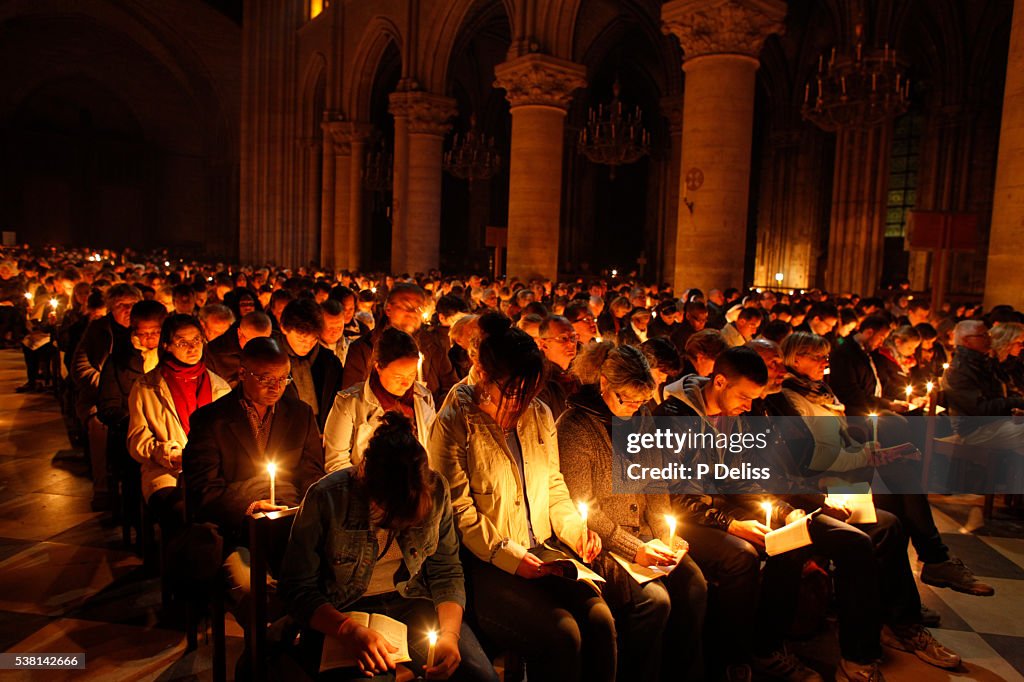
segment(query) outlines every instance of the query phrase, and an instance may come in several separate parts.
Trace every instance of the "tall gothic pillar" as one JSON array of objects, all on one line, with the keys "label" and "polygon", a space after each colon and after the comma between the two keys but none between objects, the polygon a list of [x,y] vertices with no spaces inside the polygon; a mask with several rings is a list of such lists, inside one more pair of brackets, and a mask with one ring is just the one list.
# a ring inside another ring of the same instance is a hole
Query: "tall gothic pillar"
[{"label": "tall gothic pillar", "polygon": [[663,30],[676,36],[684,51],[683,67],[686,77],[684,88],[680,196],[690,203],[679,208],[675,256],[675,284],[707,288],[743,285],[752,142],[755,77],[761,48],[768,35],[783,32],[786,4],[781,0],[673,0],[662,7]]},{"label": "tall gothic pillar", "polygon": [[324,267],[335,268],[339,265],[334,262],[334,218],[335,196],[335,175],[336,171],[334,134],[333,128],[339,124],[335,121],[325,121],[321,125],[323,130],[322,161],[323,166],[321,179],[322,183],[320,237],[320,262]]},{"label": "tall gothic pillar", "polygon": [[1024,0],[1015,0],[1014,4],[1003,107],[987,264],[984,302],[986,309],[998,304],[1010,304],[1019,309],[1024,309],[1024,289],[1021,285],[1020,275],[1024,268],[1024,172]]},{"label": "tall gothic pillar", "polygon": [[351,164],[351,140],[346,128],[346,122],[334,121],[327,124],[330,135],[330,144],[325,138],[325,150],[330,150],[334,157],[333,188],[333,211],[330,220],[324,228],[330,230],[322,246],[322,252],[330,253],[329,262],[336,268],[342,268],[348,263],[348,245],[350,226],[349,206],[351,199],[351,176],[349,171]]},{"label": "tall gothic pillar", "polygon": [[661,253],[657,256],[661,273],[660,277],[661,281],[673,282],[675,278],[676,233],[678,228],[680,196],[679,191],[681,176],[680,169],[682,150],[682,132],[683,104],[680,96],[666,96],[660,102],[662,114],[667,119],[670,142],[670,151],[662,181],[663,200],[662,204],[664,213],[661,223],[662,236],[661,243]]},{"label": "tall gothic pillar", "polygon": [[868,296],[873,295],[880,282],[884,253],[885,216],[893,127],[890,121],[869,130],[843,130],[837,133],[833,183],[832,212],[825,277],[825,288],[832,293],[850,292]]},{"label": "tall gothic pillar", "polygon": [[505,89],[510,105],[512,120],[509,200],[507,273],[511,277],[542,277],[556,279],[558,271],[558,252],[561,211],[564,121],[573,91],[586,85],[586,69],[581,65],[538,53],[530,53],[495,66],[496,87]]},{"label": "tall gothic pillar", "polygon": [[348,221],[347,260],[342,262],[348,270],[356,271],[361,269],[362,237],[364,214],[364,204],[363,200],[365,193],[363,182],[367,144],[371,133],[371,126],[367,124],[351,124],[349,135],[350,143],[350,163],[349,167],[350,183],[348,213]]},{"label": "tall gothic pillar", "polygon": [[396,120],[394,163],[395,171],[392,250],[392,271],[397,272],[424,272],[439,267],[440,259],[441,192],[442,176],[442,152],[444,136],[450,127],[448,121],[457,114],[455,99],[417,91],[399,91],[391,94],[389,110]]}]

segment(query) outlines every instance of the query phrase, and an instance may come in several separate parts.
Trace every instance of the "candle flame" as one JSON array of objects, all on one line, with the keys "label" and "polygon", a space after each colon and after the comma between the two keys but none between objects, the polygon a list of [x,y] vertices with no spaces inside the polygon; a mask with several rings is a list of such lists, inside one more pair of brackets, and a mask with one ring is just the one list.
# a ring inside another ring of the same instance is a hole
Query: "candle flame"
[{"label": "candle flame", "polygon": [[55,298],[51,298],[49,302],[49,304],[52,308],[56,309],[59,305],[59,301]]},{"label": "candle flame", "polygon": [[438,640],[438,633],[434,630],[429,630],[427,634],[428,640],[430,646],[435,646]]},{"label": "candle flame", "polygon": [[586,522],[588,518],[588,507],[587,503],[583,502],[578,502],[578,510],[580,515],[584,522]]},{"label": "candle flame", "polygon": [[932,381],[928,381],[926,384],[926,389],[929,394],[934,389],[934,385]]},{"label": "candle flame", "polygon": [[272,477],[276,475],[276,464],[272,462],[267,464],[267,470],[268,474]]},{"label": "candle flame", "polygon": [[673,535],[675,534],[677,523],[676,517],[667,513],[665,516],[665,520],[669,528],[670,534]]},{"label": "candle flame", "polygon": [[905,392],[908,398],[912,395],[913,391],[913,387],[911,385],[907,385],[905,389]]}]

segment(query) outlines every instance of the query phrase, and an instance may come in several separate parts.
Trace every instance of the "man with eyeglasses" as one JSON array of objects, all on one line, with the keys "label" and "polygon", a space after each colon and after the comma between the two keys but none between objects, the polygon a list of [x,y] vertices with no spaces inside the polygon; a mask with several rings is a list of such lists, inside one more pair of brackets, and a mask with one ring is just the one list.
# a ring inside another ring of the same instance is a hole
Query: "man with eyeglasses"
[{"label": "man with eyeglasses", "polygon": [[375,329],[353,342],[349,348],[340,389],[345,389],[368,379],[370,371],[373,348],[378,336],[389,326],[397,328],[413,336],[416,341],[423,359],[421,377],[434,397],[436,404],[441,404],[451,388],[458,380],[446,349],[435,336],[423,333],[423,310],[426,294],[419,286],[407,283],[397,283],[390,290],[384,306],[384,317]]},{"label": "man with eyeglasses", "polygon": [[576,393],[580,386],[579,380],[567,370],[577,354],[577,345],[579,337],[569,320],[561,316],[552,316],[542,322],[539,329],[538,345],[545,356],[545,371],[547,379],[538,397],[543,402],[548,405],[555,420],[566,410],[568,400]]},{"label": "man with eyeglasses", "polygon": [[564,311],[564,316],[571,324],[579,339],[579,345],[584,346],[590,343],[596,337],[598,330],[596,321],[596,317],[592,314],[587,301],[579,300],[574,300],[567,305]]},{"label": "man with eyeglasses", "polygon": [[334,401],[334,397],[341,388],[342,364],[335,354],[320,345],[320,339],[325,327],[324,315],[320,305],[310,298],[299,298],[288,303],[280,317],[281,332],[274,336],[289,356],[293,381],[288,389],[289,393],[309,405],[317,416],[318,427],[322,430]]},{"label": "man with eyeglasses", "polygon": [[[324,454],[315,416],[307,404],[285,392],[291,380],[289,355],[272,338],[256,338],[248,342],[242,351],[238,386],[226,396],[195,411],[191,416],[189,438],[182,459],[189,515],[193,521],[214,523],[223,538],[226,557],[224,565],[232,587],[231,602],[240,623],[247,624],[250,592],[248,538],[245,519],[250,515],[298,506],[309,486],[324,475]],[[275,465],[274,497],[272,501],[268,464]],[[249,659],[244,653],[239,664],[245,666]]]}]

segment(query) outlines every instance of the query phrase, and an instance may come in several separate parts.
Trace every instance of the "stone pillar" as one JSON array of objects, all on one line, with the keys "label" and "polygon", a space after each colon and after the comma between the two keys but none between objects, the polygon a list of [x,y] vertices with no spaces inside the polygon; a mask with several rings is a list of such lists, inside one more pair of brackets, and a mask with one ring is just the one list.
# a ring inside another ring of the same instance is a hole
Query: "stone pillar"
[{"label": "stone pillar", "polygon": [[355,272],[360,269],[362,264],[362,236],[364,217],[364,200],[365,192],[363,182],[363,176],[365,168],[366,150],[372,127],[368,124],[351,124],[350,137],[350,178],[347,256],[344,267]]},{"label": "stone pillar", "polygon": [[837,133],[833,181],[832,212],[825,277],[825,289],[834,293],[858,293],[864,296],[873,296],[880,283],[884,254],[885,218],[893,126],[891,121],[869,130],[844,130]]},{"label": "stone pillar", "polygon": [[1024,309],[1024,289],[1021,285],[1020,275],[1024,268],[1024,148],[1024,0],[1015,0],[1014,4],[1002,116],[987,264],[984,303],[986,310],[997,304],[1009,304],[1018,309]]},{"label": "stone pillar", "polygon": [[564,121],[573,91],[586,85],[586,69],[581,65],[534,52],[495,66],[496,86],[506,90],[512,118],[508,229],[507,274],[511,277],[528,278],[532,277],[557,278],[562,189],[562,167],[564,143]]},{"label": "stone pillar", "polygon": [[448,121],[458,113],[454,99],[417,91],[398,91],[389,96],[389,111],[395,116],[394,195],[392,251],[392,270],[397,273],[406,272],[424,272],[439,267],[440,259],[441,187],[443,139],[449,128]]},{"label": "stone pillar", "polygon": [[662,114],[668,122],[670,148],[666,171],[663,176],[663,217],[661,227],[662,236],[660,253],[656,255],[660,270],[660,280],[670,282],[675,281],[675,268],[676,234],[678,229],[680,201],[679,187],[681,182],[682,130],[683,106],[682,98],[677,95],[664,97],[660,102]]},{"label": "stone pillar", "polygon": [[323,131],[322,158],[323,167],[321,180],[322,184],[320,234],[320,262],[324,267],[335,268],[340,266],[333,261],[334,255],[334,234],[335,176],[336,169],[334,147],[334,134],[331,127],[338,125],[336,121],[325,121],[321,124]]},{"label": "stone pillar", "polygon": [[783,32],[786,4],[781,0],[673,0],[662,7],[663,30],[676,36],[684,51],[683,68],[685,72],[680,193],[675,258],[675,289],[687,286],[711,287],[743,286],[752,142],[755,75],[763,42],[770,34]]},{"label": "stone pillar", "polygon": [[350,227],[349,205],[351,200],[351,146],[350,137],[345,129],[345,122],[332,122],[330,130],[334,157],[334,168],[333,213],[329,225],[331,233],[327,241],[330,248],[330,261],[335,268],[344,268],[348,261],[348,246]]}]

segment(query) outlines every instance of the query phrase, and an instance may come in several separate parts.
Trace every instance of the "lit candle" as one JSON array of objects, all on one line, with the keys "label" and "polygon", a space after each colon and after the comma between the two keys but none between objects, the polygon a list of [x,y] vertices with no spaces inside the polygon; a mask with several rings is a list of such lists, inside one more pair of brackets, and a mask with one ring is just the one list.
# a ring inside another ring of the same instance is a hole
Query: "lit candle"
[{"label": "lit candle", "polygon": [[766,501],[761,503],[761,506],[765,513],[765,525],[771,529],[771,519],[772,515],[773,507],[771,503]]},{"label": "lit candle", "polygon": [[418,381],[424,382],[424,374],[423,369],[424,355],[421,353],[419,353],[418,364],[417,368],[418,376]]},{"label": "lit candle", "polygon": [[276,465],[272,462],[267,464],[267,471],[269,476],[270,486],[270,501],[271,505],[276,505]]},{"label": "lit candle", "polygon": [[59,304],[59,300],[56,298],[52,298],[49,300],[49,304],[54,311],[58,308]]},{"label": "lit candle", "polygon": [[32,303],[34,297],[32,293],[30,292],[25,292],[24,296],[29,303]]},{"label": "lit candle", "polygon": [[594,338],[597,343],[601,343],[603,339],[602,338],[601,336],[595,336]]},{"label": "lit candle", "polygon": [[665,520],[669,528],[669,537],[668,546],[671,551],[673,547],[676,532],[677,520],[673,515],[667,514],[665,516]]},{"label": "lit candle", "polygon": [[878,441],[878,414],[873,412],[869,414],[872,421],[873,431],[873,441],[876,442]]},{"label": "lit candle", "polygon": [[913,386],[908,384],[905,388],[905,392],[907,401],[909,402],[911,398],[913,393]]},{"label": "lit candle", "polygon": [[426,668],[429,669],[435,666],[435,653],[438,637],[438,633],[434,630],[430,630],[427,634],[429,645],[426,663]]},{"label": "lit candle", "polygon": [[948,362],[946,362],[942,364],[942,368],[944,372],[949,369],[950,365]]},{"label": "lit candle", "polygon": [[612,271],[612,276],[615,277],[617,276],[617,271],[618,270],[614,269]]},{"label": "lit candle", "polygon": [[776,272],[778,273],[775,273],[775,278],[776,282],[780,283],[783,281],[784,277],[784,273],[780,272]]},{"label": "lit candle", "polygon": [[934,416],[935,412],[935,397],[933,393],[934,384],[931,380],[926,383],[927,408],[929,416]]}]

